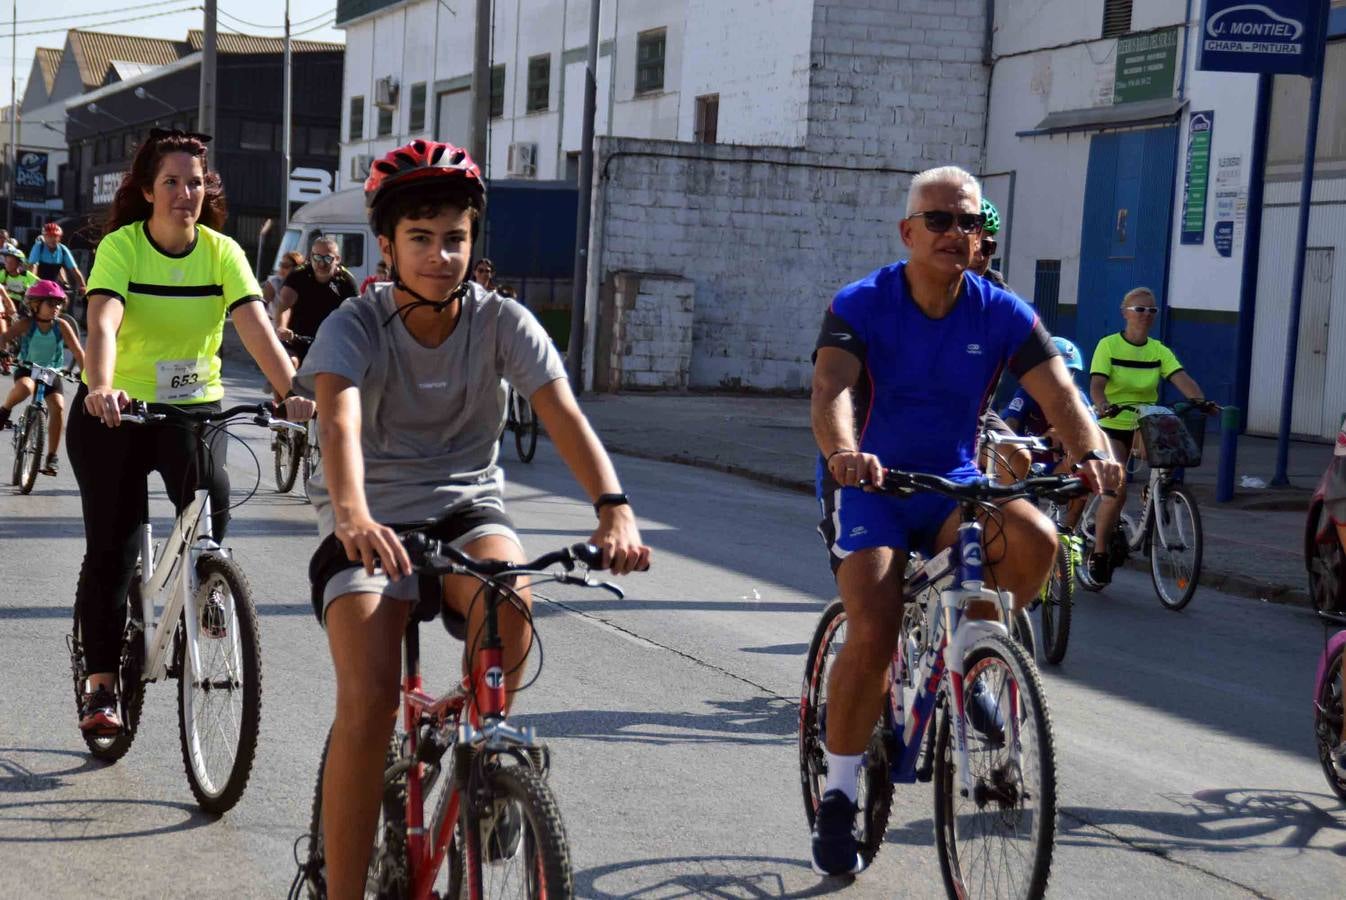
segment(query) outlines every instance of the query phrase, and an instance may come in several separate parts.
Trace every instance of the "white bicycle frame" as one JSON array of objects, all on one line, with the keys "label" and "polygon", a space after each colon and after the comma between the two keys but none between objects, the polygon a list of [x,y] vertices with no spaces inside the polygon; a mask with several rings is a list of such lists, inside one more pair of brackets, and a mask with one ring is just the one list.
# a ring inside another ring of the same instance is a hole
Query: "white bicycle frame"
[{"label": "white bicycle frame", "polygon": [[[1138,522],[1123,512],[1118,521],[1119,526],[1124,529],[1129,549],[1133,552],[1139,551],[1143,545],[1145,522],[1151,521],[1152,539],[1158,539],[1165,552],[1176,546],[1190,546],[1190,536],[1182,535],[1175,516],[1167,525],[1163,522],[1158,505],[1159,488],[1169,468],[1150,466],[1144,499]],[[1165,414],[1176,415],[1171,408],[1157,405],[1140,405],[1138,415]],[[1133,445],[1132,458],[1135,458]]]}]

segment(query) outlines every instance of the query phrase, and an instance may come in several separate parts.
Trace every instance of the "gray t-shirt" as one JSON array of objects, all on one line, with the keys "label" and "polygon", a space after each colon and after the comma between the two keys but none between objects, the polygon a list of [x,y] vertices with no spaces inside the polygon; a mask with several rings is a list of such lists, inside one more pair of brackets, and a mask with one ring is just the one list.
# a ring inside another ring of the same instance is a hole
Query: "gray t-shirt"
[{"label": "gray t-shirt", "polygon": [[[503,475],[497,464],[498,440],[506,415],[506,380],[527,398],[543,385],[565,377],[564,363],[542,326],[525,307],[472,284],[454,331],[439,347],[429,348],[417,343],[397,314],[392,285],[384,282],[345,302],[323,322],[295,380],[295,392],[313,398],[316,373],[338,374],[359,387],[366,498],[372,517],[380,523],[410,523],[443,516],[455,508],[489,497],[498,502],[503,490]],[[318,516],[320,536],[332,533],[336,525],[321,466],[310,482],[311,498]]]}]

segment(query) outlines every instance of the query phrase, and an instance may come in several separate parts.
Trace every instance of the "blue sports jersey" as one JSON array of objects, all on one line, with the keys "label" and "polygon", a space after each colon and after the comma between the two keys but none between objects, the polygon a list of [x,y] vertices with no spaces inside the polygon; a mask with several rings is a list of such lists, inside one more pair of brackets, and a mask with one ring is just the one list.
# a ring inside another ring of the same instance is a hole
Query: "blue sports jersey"
[{"label": "blue sports jersey", "polygon": [[[859,357],[864,369],[854,389],[859,450],[877,455],[884,466],[958,477],[976,474],[975,451],[979,421],[1004,368],[1021,375],[1058,352],[1031,306],[988,281],[965,273],[959,298],[948,316],[931,320],[912,300],[905,277],[906,261],[884,267],[840,290],[826,313],[817,346],[842,349]],[[817,470],[820,497],[829,476],[820,455]]]},{"label": "blue sports jersey", "polygon": [[[1019,422],[1019,428],[1015,430],[1021,435],[1034,436],[1045,434],[1050,425],[1040,406],[1025,389],[1019,388],[999,416],[1004,420],[1014,419]],[[1086,409],[1091,408],[1092,402],[1082,389],[1079,392]]]}]

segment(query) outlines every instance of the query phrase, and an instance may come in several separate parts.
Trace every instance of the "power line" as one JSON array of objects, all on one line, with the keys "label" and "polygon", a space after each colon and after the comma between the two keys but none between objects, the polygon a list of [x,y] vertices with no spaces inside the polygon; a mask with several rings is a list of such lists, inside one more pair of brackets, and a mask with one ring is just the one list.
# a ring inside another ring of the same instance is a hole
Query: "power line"
[{"label": "power line", "polygon": [[[281,29],[285,27],[283,23],[278,25],[256,23],[240,18],[221,8],[218,13],[238,23],[248,27],[258,28]],[[329,9],[314,16],[301,20],[291,21],[291,28],[301,26],[332,15],[332,10]]]},{"label": "power line", "polygon": [[[193,5],[175,9],[167,10],[157,13],[104,22],[92,23],[92,27],[101,27],[138,21],[192,11],[200,11],[204,7],[197,5]],[[67,26],[49,29],[13,33],[0,33],[0,39],[15,37],[49,34],[67,31],[71,29]]]},{"label": "power line", "polygon": [[[148,3],[87,13],[82,15],[98,17],[180,3],[183,0],[158,0],[158,2]],[[17,25],[25,25],[56,21],[69,22],[72,17],[69,13],[61,16],[18,20]],[[80,26],[73,26],[77,31]],[[69,30],[69,28],[63,28],[62,30]]]},{"label": "power line", "polygon": [[292,38],[322,30],[330,27],[334,24],[334,20],[328,21],[301,31],[291,33]]}]

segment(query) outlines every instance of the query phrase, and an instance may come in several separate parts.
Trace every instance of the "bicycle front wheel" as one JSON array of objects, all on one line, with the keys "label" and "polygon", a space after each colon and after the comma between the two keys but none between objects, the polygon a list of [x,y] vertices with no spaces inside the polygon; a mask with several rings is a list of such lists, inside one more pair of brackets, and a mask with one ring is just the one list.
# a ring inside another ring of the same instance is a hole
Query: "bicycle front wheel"
[{"label": "bicycle front wheel", "polygon": [[[241,797],[247,783],[254,758],[260,722],[261,690],[261,664],[256,613],[247,579],[234,561],[217,556],[204,556],[197,562],[198,586],[195,597],[198,621],[188,622],[185,615],[180,627],[185,630],[180,644],[179,719],[182,753],[190,788],[202,810],[219,814],[231,809]],[[195,669],[185,639],[188,632],[196,636],[200,670]]]},{"label": "bicycle front wheel", "polygon": [[1346,802],[1346,779],[1336,772],[1330,753],[1341,739],[1343,714],[1343,695],[1346,679],[1342,672],[1343,653],[1346,649],[1346,642],[1337,637],[1325,650],[1319,661],[1314,696],[1314,730],[1319,760],[1329,786],[1340,800]]},{"label": "bicycle front wheel", "polygon": [[317,470],[321,459],[321,450],[316,441],[316,432],[314,432],[314,439],[306,438],[304,442],[304,450],[302,462],[302,482],[306,499],[311,503],[310,479]]},{"label": "bicycle front wheel", "polygon": [[934,773],[935,826],[941,869],[948,895],[960,897],[1037,898],[1044,896],[1050,873],[1056,828],[1056,791],[1054,746],[1050,718],[1038,672],[1021,647],[998,633],[978,640],[966,658],[963,685],[966,710],[975,703],[983,714],[964,714],[971,794],[963,796],[952,724],[953,704],[946,704],[939,724]]},{"label": "bicycle front wheel", "polygon": [[34,405],[29,407],[24,420],[23,433],[21,441],[22,469],[19,485],[22,494],[29,494],[33,489],[42,461],[42,457],[46,444],[46,411]]},{"label": "bicycle front wheel", "polygon": [[1190,602],[1198,586],[1202,560],[1202,527],[1197,502],[1184,487],[1168,487],[1156,501],[1152,517],[1149,553],[1152,579],[1159,600],[1169,610],[1180,611]]},{"label": "bicycle front wheel", "polygon": [[463,835],[467,899],[518,897],[533,900],[565,900],[574,896],[573,877],[566,834],[554,796],[544,778],[530,766],[504,765],[496,760],[486,762],[474,771],[466,793],[461,820]]},{"label": "bicycle front wheel", "polygon": [[516,425],[514,433],[516,450],[520,461],[527,463],[531,462],[536,452],[539,425],[535,413],[528,400],[518,393],[514,395],[516,406]]},{"label": "bicycle front wheel", "polygon": [[1074,594],[1075,570],[1072,545],[1074,537],[1062,533],[1055,563],[1044,592],[1041,610],[1045,659],[1053,665],[1061,663],[1065,656],[1069,638]]},{"label": "bicycle front wheel", "polygon": [[21,419],[19,422],[11,422],[10,427],[13,432],[12,442],[13,452],[13,458],[11,478],[11,486],[18,486],[21,480],[23,468],[23,423]]},{"label": "bicycle front wheel", "polygon": [[[800,706],[799,756],[805,812],[809,828],[813,829],[817,810],[822,798],[827,777],[826,728],[828,689],[832,666],[847,637],[846,616],[842,602],[838,599],[829,604],[816,627],[808,653]],[[867,868],[881,849],[891,809],[894,788],[889,773],[889,761],[883,734],[884,719],[876,727],[864,756],[857,791],[857,806],[864,812],[856,819],[855,834],[862,861]],[[888,708],[888,697],[884,698],[884,707]]]},{"label": "bicycle front wheel", "polygon": [[273,457],[276,491],[280,493],[288,493],[293,487],[298,471],[299,461],[302,451],[298,445],[301,439],[286,430],[280,430],[275,435],[273,442]]}]

